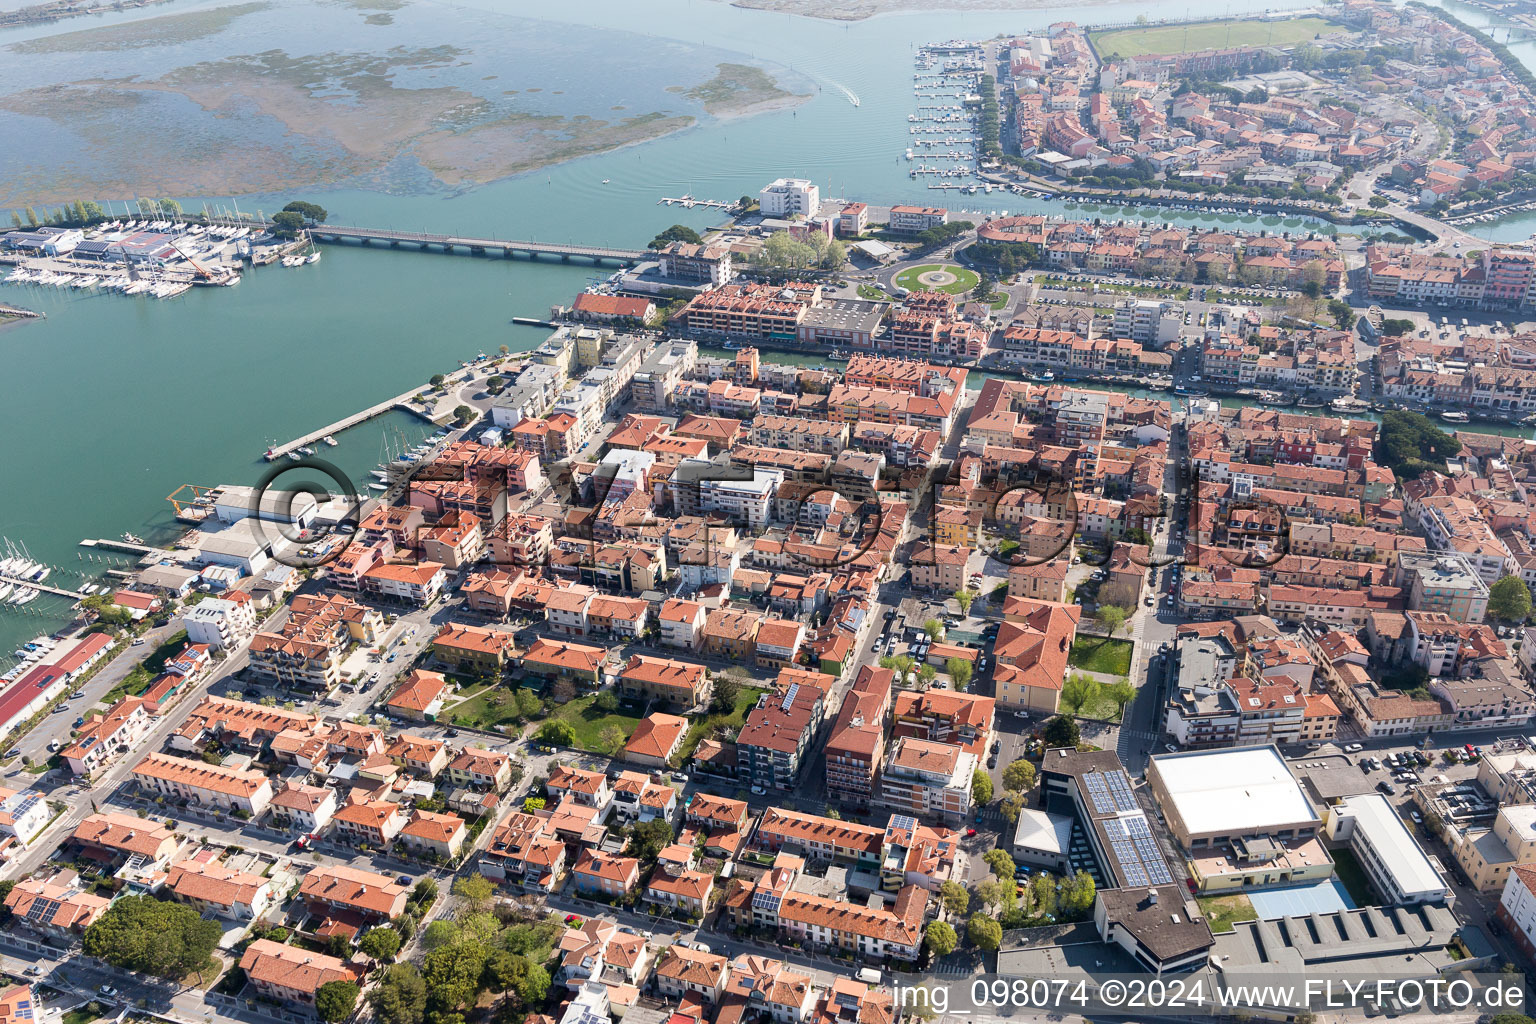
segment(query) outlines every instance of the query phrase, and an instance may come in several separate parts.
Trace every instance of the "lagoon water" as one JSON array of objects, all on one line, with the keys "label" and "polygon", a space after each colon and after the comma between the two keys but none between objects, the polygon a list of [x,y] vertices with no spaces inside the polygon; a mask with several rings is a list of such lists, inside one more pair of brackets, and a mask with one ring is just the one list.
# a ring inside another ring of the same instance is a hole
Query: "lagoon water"
[{"label": "lagoon water", "polygon": [[[913,49],[924,42],[1021,32],[1064,19],[1105,23],[1188,15],[1185,2],[1119,3],[1010,12],[902,14],[842,24],[737,8],[712,0],[573,0],[540,8],[540,18],[510,17],[489,0],[447,5],[419,2],[391,11],[393,25],[364,25],[357,7],[275,0],[265,8],[200,41],[95,54],[47,53],[0,58],[0,93],[89,76],[155,76],[187,63],[298,45],[320,52],[446,43],[470,51],[444,81],[466,82],[494,74],[508,88],[549,87],[528,100],[538,112],[570,114],[624,104],[633,113],[659,108],[669,85],[696,85],[721,61],[756,63],[810,99],[794,108],[720,122],[677,100],[674,111],[699,116],[697,126],[674,135],[469,189],[432,188],[426,175],[397,168],[382,188],[298,187],[273,196],[186,196],[183,201],[270,209],[300,195],[326,205],[334,223],[638,246],[671,222],[706,226],[718,215],[660,207],[656,200],[685,193],[729,201],[783,175],[812,177],[827,194],[878,202],[935,202],[934,193],[908,178],[905,159]],[[1,535],[22,542],[64,582],[103,563],[82,561],[78,540],[130,532],[164,541],[176,528],[165,496],[182,484],[252,483],[262,474],[264,445],[300,434],[426,380],[481,351],[530,349],[546,332],[509,325],[512,315],[539,315],[612,268],[329,246],[321,263],[299,269],[259,268],[234,289],[196,289],[171,302],[6,285],[0,299],[47,313],[47,320],[0,330]],[[40,119],[0,113],[0,134],[13,148],[8,167],[112,159],[111,148],[156,145],[156,134],[128,122],[116,138],[71,138]],[[381,437],[423,428],[404,414],[377,419],[342,435],[342,447],[320,451],[360,481],[380,458]],[[20,611],[0,605],[0,665],[17,642],[63,624],[65,602],[42,598]],[[0,48],[19,40],[219,6],[178,1],[141,12],[0,34]],[[944,205],[1041,212],[1053,208],[1012,196],[949,197]],[[1157,213],[1148,219],[1297,230],[1304,223]],[[1231,13],[1262,9],[1273,0],[1233,0]],[[535,38],[540,46],[496,42],[513,36]],[[1498,237],[1523,237],[1531,228],[1521,223]],[[270,132],[271,125],[255,117],[248,130]],[[1521,58],[1536,64],[1536,49],[1527,45]]]}]

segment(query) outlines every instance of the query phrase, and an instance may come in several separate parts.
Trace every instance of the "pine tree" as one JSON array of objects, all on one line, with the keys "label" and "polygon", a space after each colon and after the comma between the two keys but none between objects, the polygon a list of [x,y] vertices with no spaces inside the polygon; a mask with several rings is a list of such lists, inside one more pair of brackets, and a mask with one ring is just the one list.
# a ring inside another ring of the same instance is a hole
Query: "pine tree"
[{"label": "pine tree", "polygon": [[25,214],[28,226],[35,228],[39,222],[36,214],[32,206],[25,207]]}]

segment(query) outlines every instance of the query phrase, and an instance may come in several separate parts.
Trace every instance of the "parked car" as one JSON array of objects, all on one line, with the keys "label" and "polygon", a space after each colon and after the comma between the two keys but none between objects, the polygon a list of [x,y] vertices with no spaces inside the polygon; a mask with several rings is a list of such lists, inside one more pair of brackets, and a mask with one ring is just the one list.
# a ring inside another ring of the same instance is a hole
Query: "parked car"
[{"label": "parked car", "polygon": [[1387,795],[1396,795],[1396,789],[1390,781],[1382,780],[1376,784],[1376,789]]}]

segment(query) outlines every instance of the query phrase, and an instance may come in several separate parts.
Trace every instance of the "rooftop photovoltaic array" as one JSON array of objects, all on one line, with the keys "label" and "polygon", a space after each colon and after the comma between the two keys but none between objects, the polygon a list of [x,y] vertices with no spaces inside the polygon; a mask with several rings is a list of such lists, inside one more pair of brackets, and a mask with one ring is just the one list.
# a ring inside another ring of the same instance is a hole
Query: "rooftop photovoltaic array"
[{"label": "rooftop photovoltaic array", "polygon": [[1152,834],[1148,821],[1142,813],[1136,812],[1105,820],[1101,823],[1112,853],[1119,864],[1127,886],[1159,885],[1172,883],[1173,878]]},{"label": "rooftop photovoltaic array", "polygon": [[905,830],[910,831],[915,829],[917,823],[915,818],[911,816],[899,815],[894,815],[889,822],[889,828],[893,830]]},{"label": "rooftop photovoltaic array", "polygon": [[781,904],[781,896],[776,892],[760,890],[754,893],[752,900],[752,906],[754,910],[761,910],[772,913],[777,914]]},{"label": "rooftop photovoltaic array", "polygon": [[799,690],[799,683],[794,683],[787,688],[781,703],[781,710],[787,712],[791,709]]}]

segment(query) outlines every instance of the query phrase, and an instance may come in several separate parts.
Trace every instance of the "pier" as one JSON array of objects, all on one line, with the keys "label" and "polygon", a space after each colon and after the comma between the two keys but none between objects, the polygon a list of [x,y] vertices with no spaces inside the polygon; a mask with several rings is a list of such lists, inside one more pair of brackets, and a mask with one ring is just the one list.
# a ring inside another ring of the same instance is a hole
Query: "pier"
[{"label": "pier", "polygon": [[444,235],[428,233],[327,225],[322,224],[308,229],[310,237],[318,242],[355,241],[365,245],[380,241],[395,246],[410,244],[425,250],[436,246],[446,253],[461,251],[475,256],[496,251],[507,257],[520,253],[534,259],[540,256],[556,256],[564,260],[579,258],[598,264],[605,262],[633,265],[650,256],[648,251],[608,247]]},{"label": "pier", "polygon": [[168,550],[140,543],[111,539],[85,539],[79,542],[79,546],[90,548],[125,551],[141,555],[148,555],[152,554],[167,555],[172,554]]},{"label": "pier", "polygon": [[658,205],[670,206],[677,205],[688,209],[699,208],[730,210],[736,208],[737,204],[718,201],[697,199],[688,194],[681,197],[664,197],[658,200]]},{"label": "pier", "polygon": [[411,413],[436,425],[436,421],[411,404],[416,395],[422,393],[423,387],[417,387],[410,391],[371,406],[280,445],[273,445],[271,459],[283,458],[290,452],[320,441],[327,436],[357,425],[393,409],[400,409]]},{"label": "pier", "polygon": [[73,599],[78,601],[86,597],[84,593],[69,590],[34,581],[30,581],[6,575],[0,575],[0,583],[14,584],[17,588],[26,588]]}]

